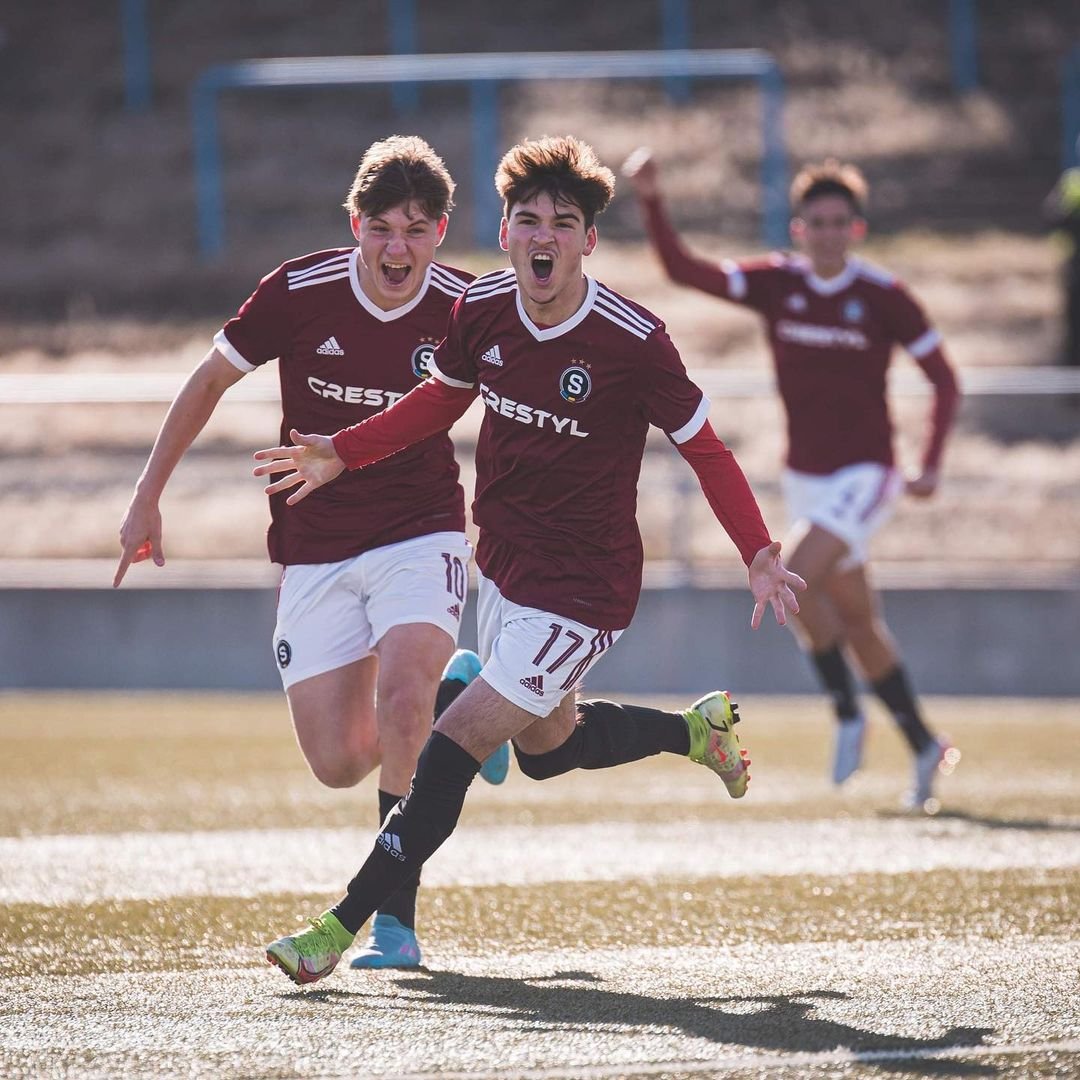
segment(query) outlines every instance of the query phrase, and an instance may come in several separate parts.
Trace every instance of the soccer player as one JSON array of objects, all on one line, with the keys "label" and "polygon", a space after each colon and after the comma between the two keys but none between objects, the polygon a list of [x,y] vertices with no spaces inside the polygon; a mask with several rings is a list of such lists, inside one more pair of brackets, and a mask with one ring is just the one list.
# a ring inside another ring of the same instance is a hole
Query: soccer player
[{"label": "soccer player", "polygon": [[[464,499],[450,437],[443,431],[369,470],[344,475],[298,509],[286,509],[283,496],[270,496],[269,558],[283,566],[273,647],[298,742],[316,779],[332,788],[350,787],[379,766],[379,821],[404,794],[431,727],[434,705],[444,706],[480,669],[476,654],[454,651],[465,601],[470,547],[465,535]],[[448,224],[455,184],[438,154],[420,138],[395,136],[370,146],[361,162],[345,204],[357,244],[291,259],[270,274],[216,336],[213,346],[173,401],[120,529],[122,553],[113,584],[119,586],[130,564],[149,558],[164,565],[159,498],[172,472],[231,384],[278,357],[283,412],[282,437],[293,427],[329,433],[379,412],[427,377],[429,358],[445,331],[448,313],[473,276],[433,261]],[[381,905],[371,939],[354,967],[415,966],[421,962],[415,929],[416,877]],[[485,763],[487,777],[497,783],[506,774],[507,747]]]},{"label": "soccer player", "polygon": [[745,794],[749,762],[733,729],[737,716],[726,692],[709,693],[684,712],[668,712],[598,701],[575,703],[575,686],[629,625],[640,591],[643,552],[636,520],[636,487],[649,423],[661,427],[696,471],[709,502],[748,566],[755,628],[770,604],[779,622],[799,606],[792,590],[804,584],[784,568],[741,471],[708,422],[709,401],[689,379],[664,326],[654,315],[583,274],[582,262],[598,242],[594,220],[613,196],[614,177],[588,146],[569,136],[523,142],[504,155],[495,180],[505,208],[499,240],[513,267],[477,278],[455,305],[446,334],[428,366],[432,377],[384,413],[333,437],[294,434],[294,444],[256,453],[258,475],[289,473],[266,488],[275,494],[300,484],[286,501],[297,505],[347,468],[362,468],[450,426],[478,395],[486,406],[478,447],[474,517],[480,531],[478,623],[483,670],[439,720],[418,762],[409,794],[386,819],[371,854],[340,901],[307,931],[272,942],[266,956],[297,983],[313,982],[328,975],[371,913],[451,835],[479,764],[491,750],[512,738],[521,771],[540,780],[578,768],[605,768],[665,751],[686,756],[716,771],[734,798]]},{"label": "soccer player", "polygon": [[[646,149],[633,153],[624,166],[644,209],[649,236],[671,280],[750,307],[764,317],[787,422],[788,448],[782,488],[794,531],[789,566],[809,583],[796,623],[801,641],[834,705],[837,721],[833,781],[842,785],[861,765],[865,725],[845,651],[849,653],[890,712],[912,751],[914,779],[906,801],[912,809],[925,806],[932,797],[935,773],[951,771],[960,754],[928,729],[866,570],[868,541],[891,513],[901,492],[927,499],[938,489],[943,448],[958,402],[958,386],[938,334],[906,287],[891,275],[851,255],[851,247],[864,236],[867,184],[857,168],[832,161],[802,169],[791,184],[792,237],[804,253],[793,256],[778,254],[748,262],[715,262],[686,252],[662,205],[657,166]],[[933,384],[934,401],[919,472],[905,482],[895,467],[886,394],[886,373],[894,343],[904,346]]]}]

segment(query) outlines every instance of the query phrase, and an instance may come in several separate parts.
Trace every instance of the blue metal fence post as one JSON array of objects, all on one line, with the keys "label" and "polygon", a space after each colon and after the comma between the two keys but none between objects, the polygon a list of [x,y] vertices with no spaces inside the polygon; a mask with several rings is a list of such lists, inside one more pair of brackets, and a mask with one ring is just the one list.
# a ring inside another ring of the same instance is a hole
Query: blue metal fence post
[{"label": "blue metal fence post", "polygon": [[151,96],[150,73],[150,51],[145,4],[145,0],[121,0],[121,28],[123,43],[125,98],[126,109],[133,112],[144,111],[149,107]]},{"label": "blue metal fence post", "polygon": [[[417,53],[415,0],[387,0],[391,53],[399,55],[413,55]],[[413,82],[396,82],[391,85],[392,104],[397,112],[411,112],[418,109],[420,99],[418,83]]]},{"label": "blue metal fence post", "polygon": [[[689,49],[690,29],[689,0],[661,0],[661,13],[662,25],[661,32],[663,49],[669,51]],[[687,77],[669,76],[663,80],[668,99],[674,103],[684,104],[690,100],[690,81]]]},{"label": "blue metal fence post", "polygon": [[193,124],[198,243],[200,255],[203,259],[211,259],[220,255],[224,246],[224,212],[216,96],[218,89],[216,68],[211,68],[202,74],[193,86],[191,102]]},{"label": "blue metal fence post", "polygon": [[762,227],[764,241],[770,248],[782,248],[788,245],[789,233],[788,226],[789,212],[787,192],[788,169],[783,127],[784,84],[779,68],[773,63],[761,78],[763,119],[762,127],[764,144],[762,161],[763,217]]},{"label": "blue metal fence post", "polygon": [[1062,65],[1062,169],[1080,165],[1080,155],[1077,148],[1077,141],[1080,137],[1080,45],[1076,45],[1066,56]]},{"label": "blue metal fence post", "polygon": [[954,93],[965,94],[976,89],[978,84],[977,43],[975,0],[949,0],[949,29],[952,77]]},{"label": "blue metal fence post", "polygon": [[501,207],[494,186],[494,177],[500,158],[500,139],[498,105],[498,84],[495,80],[477,79],[470,82],[470,91],[472,110],[472,181],[473,193],[473,239],[477,248],[490,248],[494,246],[497,238],[496,230],[501,217]]}]

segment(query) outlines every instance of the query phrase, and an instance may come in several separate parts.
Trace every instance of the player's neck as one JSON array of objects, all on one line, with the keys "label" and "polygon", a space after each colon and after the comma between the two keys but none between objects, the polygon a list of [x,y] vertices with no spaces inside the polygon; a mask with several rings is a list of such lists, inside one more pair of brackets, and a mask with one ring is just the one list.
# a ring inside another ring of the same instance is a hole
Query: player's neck
[{"label": "player's neck", "polygon": [[839,276],[848,268],[849,257],[846,253],[839,258],[811,259],[811,267],[815,276],[826,281]]},{"label": "player's neck", "polygon": [[560,325],[572,317],[582,306],[588,293],[588,280],[582,273],[575,288],[567,288],[548,301],[538,302],[532,300],[524,289],[519,289],[523,309],[533,323],[540,329],[546,329]]}]

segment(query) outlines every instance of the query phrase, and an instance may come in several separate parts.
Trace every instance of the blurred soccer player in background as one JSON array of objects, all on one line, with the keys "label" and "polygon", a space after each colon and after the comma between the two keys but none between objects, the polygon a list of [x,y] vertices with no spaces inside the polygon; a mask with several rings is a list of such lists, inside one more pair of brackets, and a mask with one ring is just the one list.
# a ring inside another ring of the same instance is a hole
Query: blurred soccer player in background
[{"label": "blurred soccer player in background", "polygon": [[[953,768],[959,753],[928,729],[866,569],[869,539],[891,514],[901,493],[927,499],[938,489],[943,448],[958,402],[958,385],[937,333],[902,282],[850,254],[864,234],[867,186],[859,169],[833,161],[804,168],[793,181],[791,234],[801,253],[742,262],[706,260],[686,251],[662,205],[657,166],[647,150],[640,149],[623,166],[644,208],[648,234],[670,279],[754,309],[764,318],[787,422],[788,448],[782,485],[791,525],[788,564],[809,583],[794,626],[834,704],[837,722],[832,780],[842,785],[861,765],[866,723],[847,658],[851,657],[893,717],[913,754],[913,782],[906,801],[912,809],[928,805],[936,773]],[[934,386],[934,402],[919,471],[905,481],[895,466],[886,390],[886,372],[895,343],[906,348]]]},{"label": "blurred soccer player in background", "polygon": [[598,242],[594,220],[613,196],[614,178],[585,143],[566,137],[521,143],[503,157],[495,182],[505,205],[499,240],[513,267],[475,280],[454,307],[446,335],[429,364],[432,377],[384,413],[334,437],[300,436],[296,444],[257,453],[257,475],[289,473],[267,489],[276,493],[301,484],[288,502],[299,503],[348,467],[361,469],[449,427],[479,395],[486,409],[477,449],[478,619],[483,670],[442,716],[423,751],[407,798],[388,816],[369,857],[340,901],[307,931],[272,942],[266,955],[296,982],[313,982],[328,975],[371,913],[451,835],[481,760],[511,737],[522,773],[541,780],[578,768],[603,769],[663,752],[685,755],[717,772],[734,798],[744,794],[749,776],[734,728],[736,715],[726,692],[712,692],[681,713],[575,699],[576,685],[629,624],[639,596],[643,554],[636,518],[636,489],[648,426],[661,428],[695,470],[711,506],[747,564],[757,627],[768,605],[781,623],[798,606],[791,588],[805,587],[781,562],[741,471],[708,422],[709,401],[689,379],[663,324],[654,315],[583,274],[583,260]]},{"label": "blurred soccer player in background", "polygon": [[[342,476],[298,508],[286,508],[284,496],[270,496],[269,558],[283,566],[273,646],[299,744],[317,780],[334,789],[355,785],[378,765],[380,822],[406,792],[420,751],[429,736],[436,699],[443,708],[480,670],[476,654],[454,650],[465,603],[470,547],[465,534],[464,500],[450,438],[445,430],[370,469]],[[345,203],[356,246],[320,251],[287,262],[268,275],[214,339],[214,345],[172,402],[121,527],[122,555],[113,584],[118,587],[132,561],[164,562],[159,500],[170,475],[229,387],[267,361],[279,359],[283,440],[292,429],[330,433],[377,413],[427,378],[429,357],[445,332],[448,313],[473,276],[433,261],[447,227],[455,184],[440,157],[420,138],[395,136],[372,145],[364,155]],[[415,930],[417,874],[383,903],[368,946],[354,962],[357,967],[410,967],[421,963]],[[509,750],[503,746],[485,764],[485,776],[494,783],[505,777]],[[297,866],[296,888],[305,888],[304,867]]]}]

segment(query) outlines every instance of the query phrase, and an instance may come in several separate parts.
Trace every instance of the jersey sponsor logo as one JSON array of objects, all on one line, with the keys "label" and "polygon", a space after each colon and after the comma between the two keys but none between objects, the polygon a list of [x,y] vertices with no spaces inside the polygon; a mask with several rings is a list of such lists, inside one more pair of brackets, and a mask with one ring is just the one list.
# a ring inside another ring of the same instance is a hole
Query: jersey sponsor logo
[{"label": "jersey sponsor logo", "polygon": [[541,697],[544,695],[543,675],[525,677],[519,680],[520,684],[532,693]]},{"label": "jersey sponsor logo", "polygon": [[824,326],[781,319],[776,325],[776,336],[784,341],[813,347],[861,350],[868,348],[869,342],[865,334],[861,331],[842,327]]},{"label": "jersey sponsor logo", "polygon": [[435,343],[430,341],[424,341],[415,348],[411,355],[411,366],[414,374],[419,380],[424,380],[430,377],[430,365],[434,357]]},{"label": "jersey sponsor logo", "polygon": [[854,323],[861,322],[865,315],[865,309],[862,301],[854,297],[846,301],[843,307],[842,313],[844,320],[850,323]]},{"label": "jersey sponsor logo", "polygon": [[801,293],[796,292],[789,295],[785,301],[785,307],[789,310],[796,313],[801,313],[807,311],[808,303],[806,296]]},{"label": "jersey sponsor logo", "polygon": [[559,380],[560,397],[571,403],[579,403],[588,398],[592,390],[592,382],[589,374],[585,367],[580,364],[576,363],[562,371]]},{"label": "jersey sponsor logo", "polygon": [[332,356],[344,356],[344,351],[340,346],[335,336],[332,335],[315,350],[317,354]]},{"label": "jersey sponsor logo", "polygon": [[523,424],[552,429],[558,434],[564,434],[584,438],[588,437],[589,433],[580,429],[576,420],[569,418],[562,418],[550,412],[500,396],[481,382],[480,390],[485,406],[495,413]]},{"label": "jersey sponsor logo", "polygon": [[291,660],[292,653],[290,645],[286,639],[280,639],[275,646],[275,654],[279,667],[283,669],[287,668]]},{"label": "jersey sponsor logo", "polygon": [[405,395],[401,393],[375,388],[368,388],[342,385],[320,379],[310,375],[307,381],[310,389],[316,394],[324,398],[349,404],[387,407]]},{"label": "jersey sponsor logo", "polygon": [[503,366],[499,345],[496,344],[481,354],[481,360],[495,366]]}]

